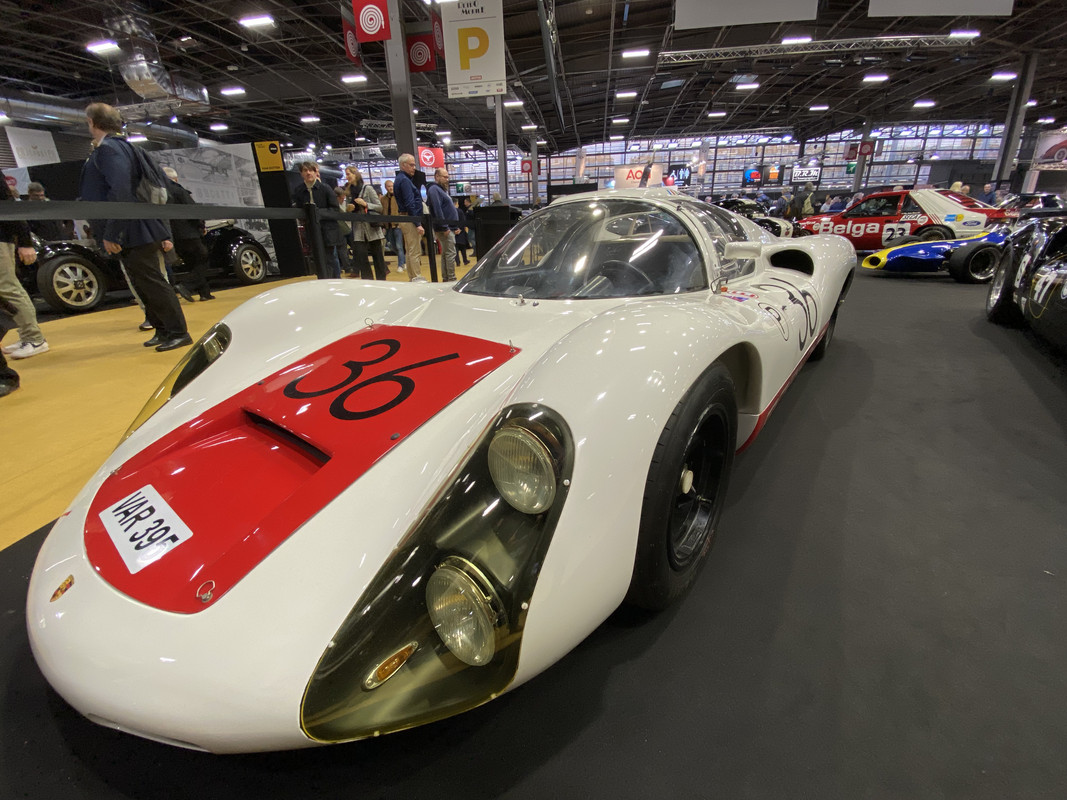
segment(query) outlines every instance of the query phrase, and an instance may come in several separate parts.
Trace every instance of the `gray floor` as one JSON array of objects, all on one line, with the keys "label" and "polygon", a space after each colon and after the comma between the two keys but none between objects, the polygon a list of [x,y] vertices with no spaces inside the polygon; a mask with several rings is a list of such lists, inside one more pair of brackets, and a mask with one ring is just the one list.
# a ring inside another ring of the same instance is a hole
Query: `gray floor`
[{"label": "gray floor", "polygon": [[22,606],[28,573],[42,532],[0,553],[0,798],[228,798],[261,795],[288,798],[578,798],[1058,798],[1067,796],[1067,489],[1067,360],[1028,333],[989,325],[981,312],[986,288],[959,285],[944,277],[891,278],[859,274],[826,360],[804,368],[755,444],[738,458],[719,541],[694,591],[674,610],[656,617],[620,611],[569,656],[530,684],[476,711],[429,727],[368,742],[297,753],[220,757],[183,752],[94,727],[47,690],[27,649]]}]

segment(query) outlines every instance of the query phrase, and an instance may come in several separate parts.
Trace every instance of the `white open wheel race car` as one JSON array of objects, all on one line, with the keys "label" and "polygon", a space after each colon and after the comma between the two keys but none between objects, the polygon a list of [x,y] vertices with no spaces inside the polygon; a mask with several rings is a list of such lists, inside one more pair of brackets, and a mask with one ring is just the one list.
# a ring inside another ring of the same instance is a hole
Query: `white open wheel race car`
[{"label": "white open wheel race car", "polygon": [[42,548],[30,582],[27,615],[32,650],[47,680],[76,710],[101,724],[174,745],[217,752],[287,749],[362,738],[416,726],[473,708],[521,684],[562,658],[625,601],[658,610],[682,596],[712,547],[735,452],[753,438],[800,367],[826,350],[856,263],[853,247],[838,235],[780,239],[728,211],[662,190],[595,193],[561,200],[523,219],[457,284],[311,280],[268,291],[230,313],[196,344],[155,393],[124,439],[52,529]]}]

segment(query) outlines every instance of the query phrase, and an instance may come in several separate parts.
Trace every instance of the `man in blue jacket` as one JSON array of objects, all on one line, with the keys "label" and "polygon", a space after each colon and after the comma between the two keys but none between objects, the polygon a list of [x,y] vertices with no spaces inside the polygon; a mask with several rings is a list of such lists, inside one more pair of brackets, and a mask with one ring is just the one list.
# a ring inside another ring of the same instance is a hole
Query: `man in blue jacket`
[{"label": "man in blue jacket", "polygon": [[435,238],[440,246],[442,265],[442,274],[444,282],[456,280],[455,269],[457,263],[455,233],[458,228],[458,213],[448,193],[449,176],[446,168],[436,168],[434,176],[434,183],[427,187],[427,201],[431,212]]},{"label": "man in blue jacket", "polygon": [[[162,253],[173,248],[169,226],[160,219],[98,219],[89,221],[95,237],[107,253],[121,256],[133,288],[144,304],[146,319],[155,328],[155,335],[143,344],[162,352],[190,345],[192,341],[183,312],[165,273]],[[136,203],[135,187],[141,177],[132,145],[120,135],[123,123],[119,111],[106,103],[92,103],[86,109],[87,122],[94,148],[81,171],[80,200],[92,202],[104,201]]]},{"label": "man in blue jacket", "polygon": [[[405,153],[399,157],[399,170],[396,174],[394,182],[394,190],[397,200],[399,214],[413,216],[421,220],[423,213],[421,195],[411,178],[416,170],[416,162],[413,154]],[[421,273],[421,242],[425,231],[422,225],[408,222],[400,222],[399,226],[404,238],[407,274],[411,282],[426,282]]]}]

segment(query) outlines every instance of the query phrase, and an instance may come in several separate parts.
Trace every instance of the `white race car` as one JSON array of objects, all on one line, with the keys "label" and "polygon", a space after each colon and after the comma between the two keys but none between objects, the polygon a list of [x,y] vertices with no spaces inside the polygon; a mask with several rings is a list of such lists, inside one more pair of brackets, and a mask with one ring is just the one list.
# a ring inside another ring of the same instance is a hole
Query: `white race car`
[{"label": "white race car", "polygon": [[522,220],[457,285],[316,280],[268,291],[232,312],[197,343],[156,392],[112,455],[56,523],[41,549],[30,583],[26,614],[33,653],[47,680],[74,708],[100,724],[182,747],[224,752],[287,749],[363,738],[424,724],[477,706],[537,675],[577,645],[624,601],[660,609],[686,592],[708,553],[722,509],[734,453],[753,438],[804,361],[825,352],[856,263],[853,247],[837,235],[780,240],[731,212],[661,190],[631,190],[564,198]]}]

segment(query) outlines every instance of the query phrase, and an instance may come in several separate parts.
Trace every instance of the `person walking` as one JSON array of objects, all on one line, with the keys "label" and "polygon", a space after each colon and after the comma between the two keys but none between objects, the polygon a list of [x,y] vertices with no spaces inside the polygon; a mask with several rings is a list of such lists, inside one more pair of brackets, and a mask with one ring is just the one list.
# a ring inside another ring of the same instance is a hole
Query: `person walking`
[{"label": "person walking", "polygon": [[434,176],[434,183],[427,188],[427,200],[433,220],[434,237],[440,247],[442,267],[442,277],[445,282],[456,281],[455,271],[457,260],[455,233],[458,229],[458,213],[448,193],[449,176],[446,168],[436,168]]},{"label": "person walking", "polygon": [[[145,307],[146,320],[155,328],[155,335],[143,344],[162,352],[191,345],[192,341],[180,304],[165,276],[163,253],[173,249],[170,228],[160,219],[96,219],[89,222],[107,253],[121,257],[128,277]],[[103,201],[137,203],[134,188],[141,176],[133,146],[121,136],[123,121],[118,110],[106,103],[92,103],[86,109],[87,124],[94,148],[82,169],[80,184],[80,198],[93,203]]]},{"label": "person walking", "polygon": [[[198,292],[201,301],[214,300],[206,275],[209,255],[203,241],[205,226],[204,219],[173,219],[171,223],[172,237],[175,252],[193,277],[193,289]],[[164,167],[163,171],[168,176],[167,199],[168,204],[196,205],[189,191],[178,182],[178,174],[172,167]]]},{"label": "person walking", "polygon": [[[23,359],[48,352],[49,346],[39,327],[33,302],[18,280],[16,258],[24,264],[32,264],[36,259],[36,252],[34,248],[28,223],[21,220],[0,220],[0,296],[11,308],[11,315],[19,335],[19,341],[2,347],[2,353],[16,359]],[[11,195],[5,191],[0,198],[4,203],[13,202]],[[0,171],[0,187],[7,187],[6,177]],[[17,387],[17,374],[14,380]]]},{"label": "person walking", "polygon": [[[394,222],[385,223],[385,240],[393,249],[397,256],[398,262],[398,273],[405,270],[406,257],[403,236],[398,224]],[[386,180],[384,184],[385,194],[381,196],[382,214],[386,216],[395,216],[400,214],[398,203],[394,191],[394,181]]]},{"label": "person walking", "polygon": [[[411,216],[421,220],[423,212],[423,205],[420,193],[412,178],[416,170],[416,161],[414,155],[405,152],[398,160],[399,169],[394,179],[394,187],[397,199],[399,214]],[[399,226],[403,236],[406,259],[406,268],[410,282],[426,282],[421,273],[421,245],[425,230],[421,223],[401,222]]]},{"label": "person walking", "polygon": [[[339,206],[336,195],[321,182],[318,164],[312,160],[299,163],[299,170],[303,183],[292,192],[292,201],[294,206],[302,207],[312,204],[324,209],[338,210]],[[329,279],[339,279],[341,275],[340,257],[338,251],[342,243],[341,231],[337,219],[320,219],[320,227],[325,251],[326,263],[320,266],[320,278]]]},{"label": "person walking", "polygon": [[[388,269],[385,261],[383,243],[385,236],[384,229],[378,224],[361,221],[353,223],[352,236],[355,261],[360,278],[386,280],[388,276]],[[348,177],[347,209],[358,214],[382,214],[382,203],[372,185],[364,182],[362,174],[358,168],[350,166],[345,169]],[[368,253],[373,260],[374,270],[372,275],[368,259]]]}]

